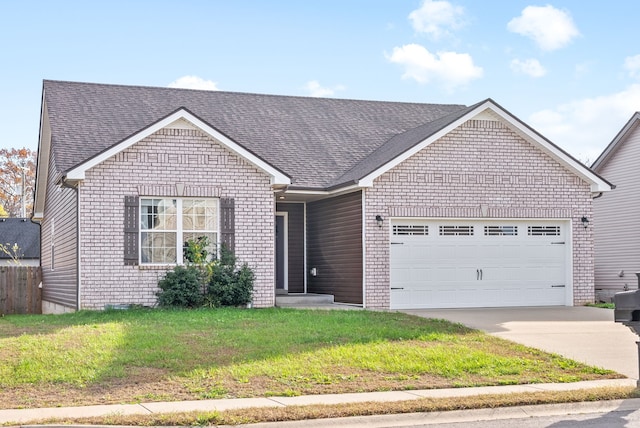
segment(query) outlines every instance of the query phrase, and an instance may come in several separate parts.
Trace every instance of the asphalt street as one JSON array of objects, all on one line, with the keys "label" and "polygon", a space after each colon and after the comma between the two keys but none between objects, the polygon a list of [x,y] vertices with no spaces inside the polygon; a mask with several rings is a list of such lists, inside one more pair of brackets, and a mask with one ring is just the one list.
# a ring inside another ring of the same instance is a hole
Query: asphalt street
[{"label": "asphalt street", "polygon": [[390,415],[312,420],[242,425],[247,428],[330,428],[336,427],[345,428],[430,428],[438,427],[449,428],[514,428],[589,428],[593,427],[604,428],[640,428],[640,399],[630,399],[628,400],[615,400],[590,403],[572,403],[504,408]]}]

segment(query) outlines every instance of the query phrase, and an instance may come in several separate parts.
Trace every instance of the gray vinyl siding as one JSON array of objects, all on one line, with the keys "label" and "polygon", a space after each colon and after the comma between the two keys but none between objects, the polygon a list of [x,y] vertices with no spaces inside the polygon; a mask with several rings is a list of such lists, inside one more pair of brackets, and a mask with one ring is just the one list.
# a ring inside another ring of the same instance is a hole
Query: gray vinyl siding
[{"label": "gray vinyl siding", "polygon": [[275,211],[288,213],[288,232],[287,236],[288,248],[288,292],[293,293],[304,293],[304,212],[305,206],[301,203],[277,203]]},{"label": "gray vinyl siding", "polygon": [[[613,190],[594,200],[594,213],[595,285],[596,291],[601,290],[623,291],[625,284],[630,288],[636,288],[638,283],[635,272],[640,272],[640,228],[636,226],[638,216],[640,212],[640,169],[638,163],[640,159],[640,132],[637,125],[628,134],[625,141],[621,141],[616,151],[597,172],[617,187]],[[624,271],[624,276],[619,276],[620,271]]]},{"label": "gray vinyl siding", "polygon": [[317,268],[317,276],[307,275],[307,289],[308,293],[333,294],[336,302],[359,304],[363,304],[362,285],[363,278],[362,227],[362,196],[360,191],[307,204],[307,261],[308,271],[313,268]]},{"label": "gray vinyl siding", "polygon": [[[43,280],[42,300],[58,304],[76,310],[78,299],[77,246],[77,197],[75,189],[67,188],[61,188],[54,183],[57,178],[52,156],[52,161],[49,167],[49,182],[47,187],[46,202],[41,229],[41,260]],[[52,225],[54,232],[52,236]],[[52,250],[54,259],[52,261]]]}]

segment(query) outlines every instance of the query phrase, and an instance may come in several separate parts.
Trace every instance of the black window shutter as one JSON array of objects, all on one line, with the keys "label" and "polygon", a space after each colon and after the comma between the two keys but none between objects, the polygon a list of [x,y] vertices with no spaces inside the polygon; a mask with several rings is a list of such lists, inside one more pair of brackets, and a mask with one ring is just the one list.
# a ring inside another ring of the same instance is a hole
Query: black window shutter
[{"label": "black window shutter", "polygon": [[139,218],[139,198],[136,196],[125,196],[124,223],[124,265],[138,265],[138,244],[139,236],[138,232]]},{"label": "black window shutter", "polygon": [[230,250],[235,253],[235,207],[233,198],[220,198],[220,208],[221,228],[220,232],[221,236],[221,244],[223,244]]}]

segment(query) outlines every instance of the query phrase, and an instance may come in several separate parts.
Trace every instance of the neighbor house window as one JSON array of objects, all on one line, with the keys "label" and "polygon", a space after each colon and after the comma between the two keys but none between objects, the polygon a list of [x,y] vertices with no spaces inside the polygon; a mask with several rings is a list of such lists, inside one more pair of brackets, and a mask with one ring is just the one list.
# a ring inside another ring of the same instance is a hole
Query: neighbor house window
[{"label": "neighbor house window", "polygon": [[141,264],[180,264],[184,263],[183,252],[186,243],[190,240],[195,240],[201,237],[207,237],[209,244],[208,251],[210,255],[214,255],[218,240],[218,199],[158,198],[140,198],[140,258]]}]

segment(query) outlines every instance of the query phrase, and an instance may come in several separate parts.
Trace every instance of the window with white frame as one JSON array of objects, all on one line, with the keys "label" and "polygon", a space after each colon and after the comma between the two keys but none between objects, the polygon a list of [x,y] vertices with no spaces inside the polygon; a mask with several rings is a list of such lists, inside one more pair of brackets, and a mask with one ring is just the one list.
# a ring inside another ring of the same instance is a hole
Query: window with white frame
[{"label": "window with white frame", "polygon": [[197,239],[201,237],[207,237],[209,244],[207,248],[208,254],[214,255],[218,241],[218,199],[208,198],[140,198],[140,264],[182,264],[184,260],[184,249],[188,241]]}]

